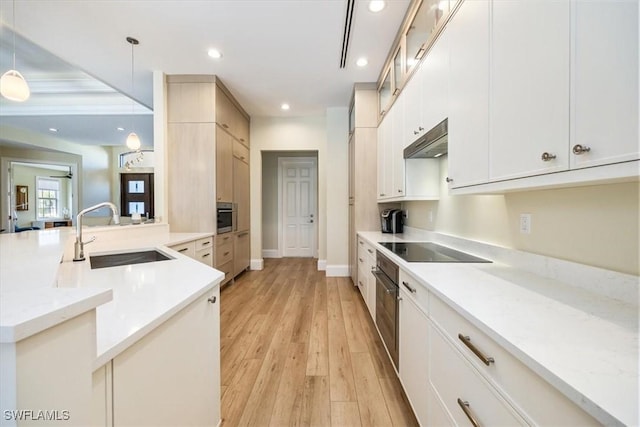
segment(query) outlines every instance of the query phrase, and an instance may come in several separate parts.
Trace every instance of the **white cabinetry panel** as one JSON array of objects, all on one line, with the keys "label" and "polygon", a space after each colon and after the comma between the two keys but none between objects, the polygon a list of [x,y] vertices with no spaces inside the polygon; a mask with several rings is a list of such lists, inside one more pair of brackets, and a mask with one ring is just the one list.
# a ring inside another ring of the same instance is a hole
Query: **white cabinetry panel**
[{"label": "white cabinetry panel", "polygon": [[423,132],[427,132],[443,120],[448,117],[448,97],[449,93],[448,86],[449,81],[448,77],[449,69],[449,49],[448,32],[446,31],[440,35],[431,48],[423,62],[420,72],[420,76],[422,80],[422,121]]},{"label": "white cabinetry panel", "polygon": [[449,93],[449,134],[448,138],[449,162],[449,176],[452,188],[488,182],[489,121],[489,0],[484,0],[464,1],[447,28],[450,52]]},{"label": "white cabinetry panel", "polygon": [[639,85],[638,54],[639,50],[638,1],[634,0],[618,1],[577,1],[575,5],[575,29],[573,81],[574,96],[572,149],[577,145],[591,149],[583,154],[570,153],[571,169],[638,159],[639,149],[638,119],[639,115],[638,103]]},{"label": "white cabinetry panel", "polygon": [[[490,180],[494,181],[566,170],[569,163],[567,145],[569,138],[569,102],[570,55],[570,2],[564,1],[541,0],[536,2],[516,1],[497,1],[492,4],[491,102],[490,141]],[[547,162],[542,159],[543,153],[547,153]]]}]

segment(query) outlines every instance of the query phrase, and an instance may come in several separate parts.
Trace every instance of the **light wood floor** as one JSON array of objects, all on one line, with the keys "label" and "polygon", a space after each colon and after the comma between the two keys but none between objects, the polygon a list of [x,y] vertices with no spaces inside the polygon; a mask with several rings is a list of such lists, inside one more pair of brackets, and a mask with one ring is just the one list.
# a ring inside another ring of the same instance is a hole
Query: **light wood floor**
[{"label": "light wood floor", "polygon": [[265,259],[264,271],[248,271],[221,291],[221,329],[222,425],[226,427],[239,425],[272,426],[297,425],[330,426],[413,426],[417,423],[405,399],[402,389],[362,298],[348,278],[326,278],[323,272],[316,271],[317,259]]}]

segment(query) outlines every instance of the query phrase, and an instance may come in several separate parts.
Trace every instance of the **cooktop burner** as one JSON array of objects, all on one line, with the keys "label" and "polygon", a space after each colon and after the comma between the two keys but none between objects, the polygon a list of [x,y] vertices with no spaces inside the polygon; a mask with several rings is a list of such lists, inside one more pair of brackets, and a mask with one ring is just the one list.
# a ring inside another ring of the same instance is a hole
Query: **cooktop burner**
[{"label": "cooktop burner", "polygon": [[490,263],[491,261],[430,242],[379,242],[379,244],[391,251],[408,262],[455,262],[478,263]]}]

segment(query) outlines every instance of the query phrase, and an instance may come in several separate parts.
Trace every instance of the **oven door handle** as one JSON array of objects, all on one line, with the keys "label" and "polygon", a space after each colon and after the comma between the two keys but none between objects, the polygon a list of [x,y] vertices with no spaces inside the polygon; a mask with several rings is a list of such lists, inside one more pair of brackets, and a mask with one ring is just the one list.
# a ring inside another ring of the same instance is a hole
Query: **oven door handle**
[{"label": "oven door handle", "polygon": [[396,294],[398,287],[385,273],[380,270],[375,270],[371,273],[376,277],[376,280],[380,282],[384,287],[387,294]]}]

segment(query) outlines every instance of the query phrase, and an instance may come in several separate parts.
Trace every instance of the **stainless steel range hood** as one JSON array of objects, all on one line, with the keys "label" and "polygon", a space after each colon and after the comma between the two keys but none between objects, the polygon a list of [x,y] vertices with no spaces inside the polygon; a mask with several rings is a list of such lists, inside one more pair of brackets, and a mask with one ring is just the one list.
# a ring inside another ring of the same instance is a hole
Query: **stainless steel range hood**
[{"label": "stainless steel range hood", "polygon": [[448,118],[446,118],[413,143],[406,148],[405,148],[403,153],[405,159],[426,158],[436,158],[448,153]]}]

